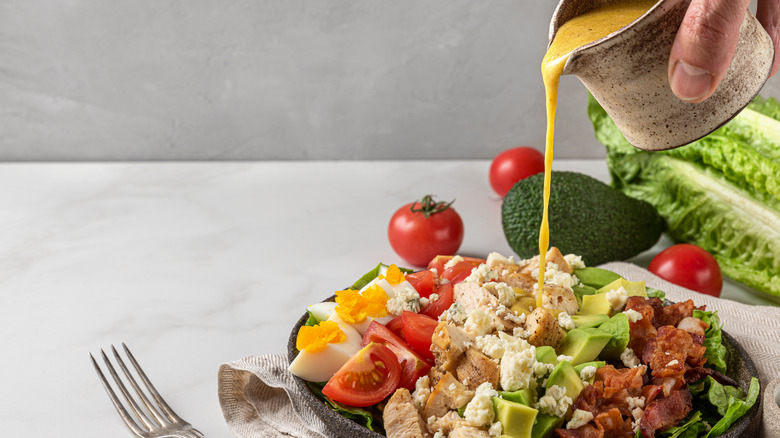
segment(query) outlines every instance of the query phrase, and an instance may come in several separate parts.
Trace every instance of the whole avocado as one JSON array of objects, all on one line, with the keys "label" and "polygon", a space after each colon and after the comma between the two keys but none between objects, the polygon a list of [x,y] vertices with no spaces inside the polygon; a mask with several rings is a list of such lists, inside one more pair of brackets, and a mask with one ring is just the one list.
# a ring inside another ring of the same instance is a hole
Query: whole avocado
[{"label": "whole avocado", "polygon": [[[551,190],[548,215],[550,234],[550,246],[558,247],[563,254],[573,253],[581,256],[586,266],[593,266],[612,261],[628,259],[653,246],[659,239],[664,229],[664,222],[652,205],[646,202],[629,197],[596,179],[577,172],[553,171],[551,177]],[[510,246],[520,257],[529,258],[539,253],[539,231],[543,210],[543,192],[544,174],[540,173],[519,181],[507,194],[502,204],[502,220],[504,232]]]}]

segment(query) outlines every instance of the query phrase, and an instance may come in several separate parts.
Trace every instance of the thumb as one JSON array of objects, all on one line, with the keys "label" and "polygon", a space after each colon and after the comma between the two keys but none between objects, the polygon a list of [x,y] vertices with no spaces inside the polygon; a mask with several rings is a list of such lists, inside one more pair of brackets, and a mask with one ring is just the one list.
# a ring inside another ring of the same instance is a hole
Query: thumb
[{"label": "thumb", "polygon": [[739,36],[739,28],[745,17],[749,0],[692,0],[677,34],[671,50],[668,71],[671,88],[674,94],[683,101],[695,103],[704,101],[712,94],[723,78],[731,62]]}]

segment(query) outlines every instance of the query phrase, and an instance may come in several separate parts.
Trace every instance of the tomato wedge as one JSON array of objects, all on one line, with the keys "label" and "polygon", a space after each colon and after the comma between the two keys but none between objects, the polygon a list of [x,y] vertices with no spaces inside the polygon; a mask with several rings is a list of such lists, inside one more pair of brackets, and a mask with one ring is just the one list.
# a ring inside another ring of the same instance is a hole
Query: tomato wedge
[{"label": "tomato wedge", "polygon": [[[373,320],[365,332],[362,341],[363,345],[368,345],[372,342],[382,344],[389,348],[396,356],[401,368],[401,377],[398,386],[406,388],[414,391],[416,382],[421,377],[427,374],[431,367],[421,356],[409,348],[407,344],[387,327]],[[401,321],[400,317],[395,319]]]},{"label": "tomato wedge", "polygon": [[462,257],[463,261],[458,262],[454,266],[446,267],[444,266],[455,256],[437,256],[428,264],[428,269],[436,269],[441,279],[449,280],[452,284],[456,284],[468,277],[473,269],[486,262],[486,260],[472,257]]},{"label": "tomato wedge", "polygon": [[370,343],[345,363],[327,383],[322,390],[323,394],[338,402],[355,407],[366,407],[378,403],[395,391],[400,380],[401,372],[398,360],[393,352],[386,346],[376,343]]},{"label": "tomato wedge", "polygon": [[406,341],[411,348],[432,363],[434,362],[434,357],[430,349],[432,341],[430,341],[439,322],[429,316],[407,311],[403,311],[402,315],[403,325],[403,330]]},{"label": "tomato wedge", "polygon": [[431,302],[421,309],[420,313],[431,317],[438,320],[438,317],[452,306],[454,299],[454,289],[452,283],[447,283],[440,286],[435,292],[438,296],[437,300]]},{"label": "tomato wedge", "polygon": [[[400,339],[404,339],[403,329],[403,323],[402,318],[403,317],[399,316],[394,318],[387,323],[385,327],[391,331]],[[369,325],[370,330],[371,325]],[[364,338],[365,340],[365,333]]]},{"label": "tomato wedge", "polygon": [[432,271],[426,270],[423,270],[405,275],[406,280],[412,285],[421,297],[428,297],[434,291],[435,277]]}]

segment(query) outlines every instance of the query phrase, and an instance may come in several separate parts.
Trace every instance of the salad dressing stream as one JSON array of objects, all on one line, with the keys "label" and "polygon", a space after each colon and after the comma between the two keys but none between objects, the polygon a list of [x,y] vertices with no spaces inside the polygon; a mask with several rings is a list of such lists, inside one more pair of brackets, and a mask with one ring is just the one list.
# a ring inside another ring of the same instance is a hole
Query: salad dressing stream
[{"label": "salad dressing stream", "polygon": [[540,257],[537,302],[537,307],[542,307],[543,288],[546,268],[546,254],[549,247],[549,233],[548,212],[553,154],[553,146],[555,126],[554,122],[557,105],[559,82],[565,65],[572,51],[584,45],[606,36],[629,24],[646,12],[655,4],[657,0],[627,0],[606,5],[567,21],[558,30],[543,60],[541,68],[546,94],[547,128],[546,135],[543,214],[539,236],[539,245]]}]

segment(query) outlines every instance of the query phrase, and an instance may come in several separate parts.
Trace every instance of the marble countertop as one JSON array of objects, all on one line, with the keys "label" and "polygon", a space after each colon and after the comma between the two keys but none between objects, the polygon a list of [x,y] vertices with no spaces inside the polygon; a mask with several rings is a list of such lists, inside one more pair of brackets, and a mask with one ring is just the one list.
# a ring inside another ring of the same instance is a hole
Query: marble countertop
[{"label": "marble countertop", "polygon": [[[210,437],[230,437],[217,400],[217,370],[221,363],[247,356],[284,351],[291,327],[308,304],[325,298],[380,262],[404,264],[391,249],[385,235],[389,218],[398,207],[430,193],[442,200],[456,199],[454,206],[463,218],[466,232],[460,254],[482,256],[493,250],[511,255],[500,225],[500,201],[487,184],[488,160],[429,162],[412,161],[336,162],[0,164],[0,330],[4,359],[0,365],[4,381],[0,406],[0,436],[131,436],[117,415],[96,376],[87,354],[125,341],[174,410]],[[605,181],[609,178],[604,160],[558,160],[555,169],[581,171]],[[728,281],[722,296],[751,304],[771,304],[743,287]],[[665,240],[634,260],[641,266],[669,242]]]}]

